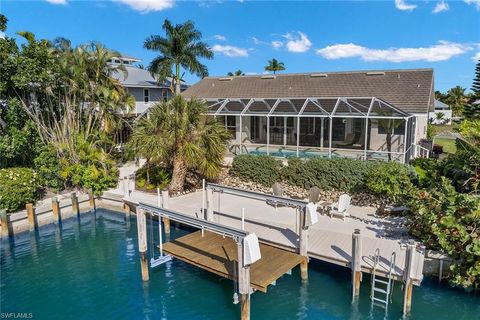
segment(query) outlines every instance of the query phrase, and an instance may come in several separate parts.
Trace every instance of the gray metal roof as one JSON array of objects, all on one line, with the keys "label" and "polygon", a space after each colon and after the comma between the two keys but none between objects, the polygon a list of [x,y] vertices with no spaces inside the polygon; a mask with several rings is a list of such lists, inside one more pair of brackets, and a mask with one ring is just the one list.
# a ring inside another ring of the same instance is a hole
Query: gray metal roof
[{"label": "gray metal roof", "polygon": [[293,74],[264,75],[225,77],[206,77],[182,93],[186,97],[194,97],[202,99],[220,99],[229,98],[246,99],[257,98],[264,99],[322,97],[376,97],[389,103],[408,113],[425,113],[434,108],[433,69],[414,69],[412,70],[387,70],[340,72],[324,72]]},{"label": "gray metal roof", "polygon": [[446,110],[450,109],[450,106],[440,101],[435,99],[434,106],[436,111],[437,110]]},{"label": "gray metal roof", "polygon": [[156,79],[152,76],[148,70],[142,69],[132,66],[124,65],[127,71],[127,75],[128,76],[124,77],[123,73],[117,73],[113,76],[120,81],[123,86],[128,87],[143,87],[164,88],[168,88],[169,82],[163,86],[158,86]]}]

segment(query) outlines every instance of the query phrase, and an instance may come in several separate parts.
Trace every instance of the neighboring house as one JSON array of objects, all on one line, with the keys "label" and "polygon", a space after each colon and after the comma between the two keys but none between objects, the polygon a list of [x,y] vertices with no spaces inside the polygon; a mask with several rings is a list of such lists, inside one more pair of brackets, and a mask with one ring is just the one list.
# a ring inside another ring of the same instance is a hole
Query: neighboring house
[{"label": "neighboring house", "polygon": [[432,69],[416,69],[412,70],[393,70],[315,73],[224,77],[206,77],[183,92],[184,97],[195,97],[206,101],[209,105],[208,113],[223,120],[226,128],[232,133],[232,141],[230,151],[234,153],[245,153],[270,154],[281,157],[298,156],[352,157],[362,159],[393,159],[404,162],[418,155],[420,140],[425,138],[429,112],[434,107],[434,85]]},{"label": "neighboring house", "polygon": [[[123,63],[127,72],[126,78],[122,73],[116,76],[120,82],[135,99],[136,103],[134,108],[130,113],[134,115],[139,115],[143,113],[151,106],[158,102],[169,100],[173,95],[171,88],[171,79],[166,79],[163,84],[159,84],[156,78],[148,71],[138,66],[141,60],[127,55],[123,55],[119,58],[115,58],[110,62],[113,64],[118,64]],[[184,90],[189,86],[182,84],[181,89]]]},{"label": "neighboring house", "polygon": [[451,125],[452,121],[452,111],[449,105],[446,104],[438,100],[434,100],[434,111],[430,112],[429,113],[429,119],[430,123],[435,124],[444,124]]},{"label": "neighboring house", "polygon": [[[115,58],[109,63],[116,64],[123,64],[126,70],[126,76],[122,73],[114,75],[126,89],[135,99],[135,105],[129,113],[124,115],[127,122],[117,135],[117,142],[121,144],[125,143],[130,135],[133,121],[143,114],[147,113],[148,109],[156,103],[169,100],[173,95],[171,85],[171,78],[167,79],[160,85],[154,76],[148,71],[139,66],[142,60],[131,56],[123,55],[121,57]],[[182,83],[181,90],[185,90],[188,86]]]}]

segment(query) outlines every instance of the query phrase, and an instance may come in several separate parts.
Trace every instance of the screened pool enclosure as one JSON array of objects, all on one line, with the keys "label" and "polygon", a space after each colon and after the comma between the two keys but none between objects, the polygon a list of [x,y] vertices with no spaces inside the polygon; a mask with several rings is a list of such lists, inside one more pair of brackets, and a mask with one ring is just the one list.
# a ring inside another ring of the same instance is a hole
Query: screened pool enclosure
[{"label": "screened pool enclosure", "polygon": [[367,160],[373,159],[407,162],[413,154],[415,117],[402,111],[384,100],[374,97],[315,97],[299,98],[290,98],[265,99],[257,98],[234,98],[204,99],[208,106],[208,114],[222,121],[232,135],[230,152],[234,154],[250,153],[255,154],[267,154],[279,157],[343,157]]}]

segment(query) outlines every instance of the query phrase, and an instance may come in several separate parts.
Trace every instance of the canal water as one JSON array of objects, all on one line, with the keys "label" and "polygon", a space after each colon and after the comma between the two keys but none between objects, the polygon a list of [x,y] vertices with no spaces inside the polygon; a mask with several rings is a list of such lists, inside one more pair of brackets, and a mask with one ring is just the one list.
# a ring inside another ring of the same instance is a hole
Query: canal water
[{"label": "canal water", "polygon": [[[2,319],[10,315],[25,316],[37,319],[239,319],[240,314],[239,305],[232,304],[234,287],[232,282],[176,260],[150,271],[150,282],[142,284],[137,246],[135,218],[131,217],[130,224],[123,220],[123,215],[104,210],[98,210],[95,215],[91,213],[82,215],[80,223],[75,219],[66,220],[61,227],[51,226],[41,227],[38,233],[22,233],[13,240],[1,240],[1,299],[0,310]],[[387,314],[380,308],[371,308],[369,297],[370,281],[366,276],[361,287],[361,296],[358,303],[351,305],[350,273],[348,269],[312,260],[310,264],[308,283],[302,283],[297,269],[290,275],[283,276],[276,285],[269,287],[267,295],[257,291],[251,297],[251,319],[401,319],[401,289],[399,284],[395,285],[393,299]],[[433,279],[426,279],[421,287],[414,287],[411,319],[480,319],[480,297],[439,284]],[[178,237],[189,231],[181,229],[172,229],[172,237]]]}]

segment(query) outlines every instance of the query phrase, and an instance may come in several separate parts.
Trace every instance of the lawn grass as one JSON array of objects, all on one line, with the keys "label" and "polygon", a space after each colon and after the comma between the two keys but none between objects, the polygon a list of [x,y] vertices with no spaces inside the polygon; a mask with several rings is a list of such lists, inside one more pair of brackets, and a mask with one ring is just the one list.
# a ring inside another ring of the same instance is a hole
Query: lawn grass
[{"label": "lawn grass", "polygon": [[443,152],[446,153],[454,154],[456,151],[455,139],[449,138],[440,137],[436,137],[434,140],[434,144],[435,144],[443,146]]}]

